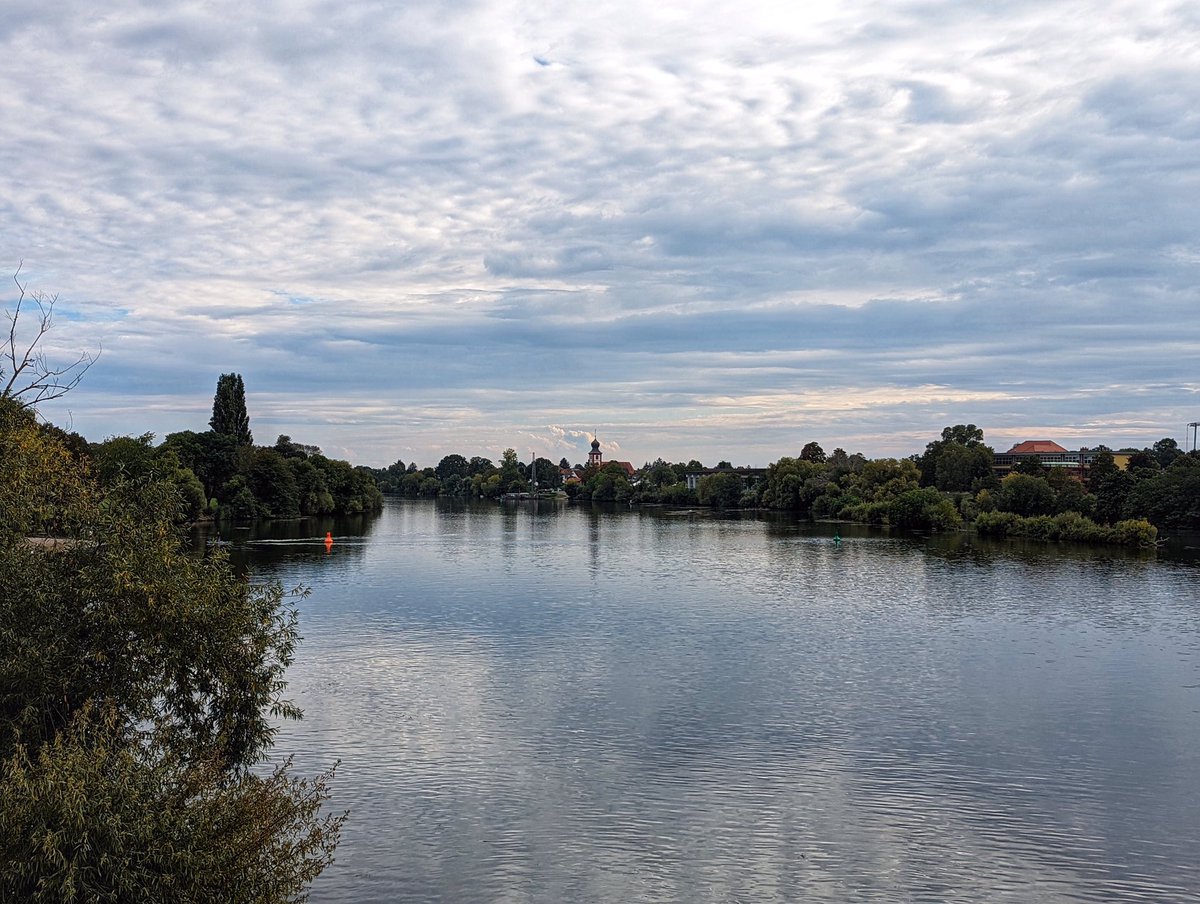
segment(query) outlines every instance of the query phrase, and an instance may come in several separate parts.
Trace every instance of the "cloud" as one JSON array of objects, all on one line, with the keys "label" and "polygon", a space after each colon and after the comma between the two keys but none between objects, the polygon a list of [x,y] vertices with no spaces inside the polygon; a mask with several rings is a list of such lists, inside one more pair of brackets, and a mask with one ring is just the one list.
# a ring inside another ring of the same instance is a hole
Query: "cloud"
[{"label": "cloud", "polygon": [[69,401],[74,422],[91,435],[203,427],[216,376],[233,369],[246,376],[252,419],[372,464],[449,450],[492,455],[532,433],[560,457],[576,439],[545,425],[585,425],[634,459],[740,458],[761,465],[813,439],[878,455],[916,452],[947,423],[980,422],[991,438],[1029,431],[1114,445],[1150,443],[1194,420],[1200,325],[1192,312],[1200,258],[1198,196],[1200,16],[1173,3],[811,3],[789,9],[722,2],[590,8],[552,2],[530,10],[494,0],[467,3],[242,5],[118,1],[99,12],[85,4],[15,5],[0,28],[0,191],[0,261],[24,262],[32,287],[62,294],[62,348],[104,346],[104,357]]}]

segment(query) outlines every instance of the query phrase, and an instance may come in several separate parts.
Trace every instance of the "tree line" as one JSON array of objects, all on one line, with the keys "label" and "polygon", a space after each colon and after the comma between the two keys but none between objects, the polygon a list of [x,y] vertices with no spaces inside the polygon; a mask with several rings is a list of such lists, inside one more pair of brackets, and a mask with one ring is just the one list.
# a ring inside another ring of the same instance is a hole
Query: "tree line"
[{"label": "tree line", "polygon": [[[639,504],[667,504],[790,511],[808,517],[846,520],[913,529],[942,530],[971,525],[981,533],[1153,546],[1160,529],[1200,528],[1200,455],[1185,452],[1169,437],[1146,448],[1123,450],[1129,455],[1128,468],[1118,468],[1111,450],[1099,449],[1083,483],[1065,469],[1044,466],[1035,455],[1020,459],[1011,473],[1000,479],[994,472],[994,450],[985,443],[983,431],[973,423],[948,426],[918,454],[903,458],[872,459],[837,448],[827,455],[817,442],[806,443],[796,457],[783,457],[769,465],[762,476],[722,461],[712,470],[696,460],[673,463],[660,459],[645,464],[633,478],[617,463],[575,469],[582,479],[561,487],[570,499]],[[445,456],[437,466],[422,469],[402,461],[373,472],[382,491],[413,497],[449,496],[495,498],[505,493],[529,490],[534,474],[542,488],[560,486],[560,468],[568,467],[565,458],[557,466],[543,457],[526,466],[508,449],[499,465],[484,457]],[[703,474],[690,489],[687,474]]]},{"label": "tree line", "polygon": [[60,434],[77,456],[87,458],[97,479],[108,487],[125,481],[166,480],[174,486],[180,499],[175,514],[180,521],[215,519],[249,520],[379,511],[383,499],[371,470],[324,456],[317,446],[299,443],[282,434],[270,447],[253,444],[242,376],[232,373],[219,376],[208,431],[175,431],[156,444],[154,434],[111,437],[101,442],[90,443],[77,434]]},{"label": "tree line", "polygon": [[1099,449],[1083,483],[1064,468],[1047,467],[1034,455],[1019,460],[1011,473],[1001,478],[994,473],[994,450],[985,444],[983,431],[972,424],[949,426],[917,456],[869,460],[837,449],[827,457],[817,444],[809,443],[798,458],[782,458],[768,467],[766,478],[751,487],[731,474],[714,474],[699,480],[697,503],[788,510],[818,518],[831,518],[927,530],[953,529],[969,523],[981,533],[1144,545],[1154,545],[1159,528],[1200,528],[1200,455],[1183,453],[1174,439],[1166,438],[1143,450],[1131,450],[1127,469],[1118,468],[1111,450]]},{"label": "tree line", "polygon": [[[605,501],[662,501],[644,492],[651,486],[658,487],[665,482],[683,489],[673,501],[687,502],[685,477],[690,471],[703,470],[703,465],[695,460],[685,463],[670,464],[660,461],[642,468],[639,486],[645,489],[634,499],[634,486],[623,467],[611,462],[600,467],[572,465],[564,458],[557,464],[544,457],[537,457],[530,464],[519,461],[514,449],[505,449],[498,464],[483,456],[468,457],[455,453],[444,456],[435,467],[419,468],[415,462],[406,464],[401,459],[386,468],[372,471],[382,492],[413,498],[449,497],[494,499],[510,493],[529,492],[536,485],[539,490],[563,490],[571,499]],[[581,476],[580,482],[563,483],[562,470],[569,470]]]}]

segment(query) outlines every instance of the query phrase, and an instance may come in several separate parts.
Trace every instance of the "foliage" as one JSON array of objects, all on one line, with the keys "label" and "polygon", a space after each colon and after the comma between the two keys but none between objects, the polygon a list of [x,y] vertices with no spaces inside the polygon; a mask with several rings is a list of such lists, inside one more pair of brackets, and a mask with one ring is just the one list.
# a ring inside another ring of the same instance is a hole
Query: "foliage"
[{"label": "foliage", "polygon": [[767,474],[761,496],[761,504],[770,508],[805,512],[810,509],[814,500],[819,493],[814,486],[806,484],[808,480],[825,473],[826,469],[822,464],[797,458],[785,457],[767,466]]},{"label": "foliage", "polygon": [[924,453],[917,460],[923,486],[933,486],[940,490],[951,492],[977,490],[988,481],[992,473],[993,449],[983,444],[983,431],[973,424],[946,426],[942,431],[941,438],[928,444]]},{"label": "foliage", "polygon": [[810,441],[804,445],[799,456],[801,460],[820,464],[826,462],[826,456],[821,446],[816,441]]},{"label": "foliage", "polygon": [[1087,476],[1088,488],[1094,493],[1098,492],[1100,485],[1107,479],[1120,471],[1111,452],[1107,450],[1100,450],[1095,454],[1091,463],[1088,468]]},{"label": "foliage", "polygon": [[169,479],[175,483],[185,503],[179,518],[190,521],[211,514],[241,521],[262,518],[294,518],[302,515],[347,514],[376,511],[382,506],[381,486],[397,486],[409,473],[401,460],[385,471],[356,468],[346,462],[325,457],[318,446],[294,442],[290,436],[280,435],[272,447],[251,446],[241,376],[227,373],[219,379],[211,430],[203,432],[185,431],[170,434],[156,449],[151,433],[136,437],[113,437],[90,448],[99,476],[106,485],[122,480]]},{"label": "foliage", "polygon": [[452,454],[444,457],[435,468],[435,476],[443,482],[453,477],[470,477],[470,462],[460,454]]},{"label": "foliage", "polygon": [[1169,467],[1147,479],[1140,480],[1128,489],[1121,506],[1123,511],[1147,518],[1156,525],[1167,527],[1196,529],[1200,527],[1200,459],[1189,456],[1177,456]]},{"label": "foliage", "polygon": [[900,528],[911,529],[944,530],[956,527],[961,523],[961,517],[954,503],[936,489],[928,488],[920,488],[906,491],[892,500],[887,507],[887,519],[890,525]]},{"label": "foliage", "polygon": [[1002,480],[999,498],[999,508],[1004,511],[1011,512],[1021,516],[1049,515],[1055,511],[1055,493],[1046,479],[1023,473],[1010,473]]},{"label": "foliage", "polygon": [[0,882],[12,900],[35,902],[103,901],[283,902],[297,900],[326,865],[337,840],[340,819],[320,819],[319,810],[327,795],[328,773],[311,780],[290,778],[286,764],[267,777],[248,774],[230,782],[211,763],[187,763],[170,750],[145,751],[127,741],[112,710],[104,712],[83,710],[51,742],[35,748],[19,743],[0,769]]},{"label": "foliage", "polygon": [[1043,515],[1030,517],[1023,517],[1011,512],[987,512],[979,514],[974,523],[974,528],[980,535],[1001,537],[1010,536],[1052,541],[1073,541],[1154,548],[1158,530],[1146,520],[1124,520],[1112,526],[1103,526],[1075,512],[1066,512],[1052,517]]},{"label": "foliage", "polygon": [[1043,464],[1040,457],[1036,455],[1025,455],[1018,457],[1012,468],[1011,473],[1037,477],[1045,476],[1046,468]]},{"label": "foliage", "polygon": [[[275,731],[271,718],[300,715],[285,697],[284,673],[297,643],[296,614],[280,585],[253,586],[235,575],[219,549],[202,559],[187,555],[173,525],[178,493],[175,483],[149,475],[103,485],[52,434],[41,430],[29,415],[7,402],[0,405],[0,601],[0,804],[0,889],[15,900],[290,900],[331,860],[342,817],[319,818],[327,784],[295,782],[282,766],[265,778],[250,770],[265,757]],[[57,537],[53,550],[26,538],[44,531]]]},{"label": "foliage", "polygon": [[290,460],[285,458],[273,448],[260,448],[255,450],[253,461],[248,477],[249,487],[256,500],[261,518],[294,518],[300,515],[300,495],[295,473]]},{"label": "foliage", "polygon": [[1178,459],[1185,454],[1173,438],[1167,437],[1155,442],[1151,450],[1161,468],[1165,469],[1169,467]]},{"label": "foliage", "polygon": [[689,505],[697,502],[696,494],[688,486],[686,482],[681,481],[662,487],[660,497],[662,502],[671,505]]},{"label": "foliage", "polygon": [[[827,457],[816,442],[807,443],[798,458],[783,457],[767,466],[765,479],[755,482],[733,469],[701,477],[696,491],[687,489],[686,476],[706,470],[697,459],[673,464],[662,459],[646,463],[632,482],[614,465],[606,471],[592,467],[583,470],[583,483],[564,486],[568,498],[741,508],[765,507],[820,518],[837,518],[923,530],[946,530],[982,518],[985,532],[1011,520],[1038,519],[1021,528],[1028,535],[1087,537],[1090,532],[1078,523],[1056,520],[1065,515],[1114,527],[1121,521],[1146,520],[1160,527],[1200,527],[1200,457],[1184,455],[1173,440],[1165,438],[1137,455],[1144,467],[1121,471],[1109,450],[1099,447],[1084,485],[1066,468],[1046,468],[1032,455],[1002,481],[993,476],[994,451],[984,443],[984,432],[972,423],[944,427],[938,440],[927,444],[924,454],[906,459],[869,459],[837,447]],[[510,448],[498,468],[485,458],[468,459],[469,478],[458,478],[464,456],[448,455],[438,469],[419,470],[402,462],[374,473],[380,488],[413,496],[456,495],[496,498],[511,490],[528,488],[527,471]],[[539,486],[557,485],[557,470],[548,484],[542,469],[552,467],[546,459],[535,460]],[[1112,542],[1102,529],[1096,542]]]},{"label": "foliage", "polygon": [[743,492],[743,479],[735,472],[727,471],[706,475],[699,480],[697,486],[697,499],[700,504],[724,509],[737,507],[740,503]]},{"label": "foliage", "polygon": [[39,428],[32,412],[12,399],[0,398],[0,545],[11,543],[26,536],[68,534],[76,529],[83,512],[89,510],[95,488],[85,478],[88,468],[87,463],[78,461],[54,435]]},{"label": "foliage", "polygon": [[126,481],[141,482],[164,480],[173,483],[179,496],[179,504],[175,511],[175,519],[181,523],[198,520],[206,512],[207,500],[204,487],[191,468],[182,466],[174,449],[164,444],[156,448],[153,444],[153,434],[147,433],[137,437],[111,437],[103,442],[89,445],[88,450],[93,472],[102,485],[111,487]]},{"label": "foliage", "polygon": [[246,406],[244,384],[240,374],[229,373],[219,377],[214,398],[210,427],[215,432],[232,438],[238,446],[249,446],[253,443]]},{"label": "foliage", "polygon": [[1125,517],[1127,509],[1126,502],[1138,479],[1127,471],[1116,470],[1095,482],[1093,491],[1096,498],[1095,511],[1097,519],[1105,523],[1113,524]]},{"label": "foliage", "polygon": [[609,462],[589,474],[578,494],[579,498],[597,501],[606,501],[625,502],[630,501],[633,491],[625,470],[614,462]]}]

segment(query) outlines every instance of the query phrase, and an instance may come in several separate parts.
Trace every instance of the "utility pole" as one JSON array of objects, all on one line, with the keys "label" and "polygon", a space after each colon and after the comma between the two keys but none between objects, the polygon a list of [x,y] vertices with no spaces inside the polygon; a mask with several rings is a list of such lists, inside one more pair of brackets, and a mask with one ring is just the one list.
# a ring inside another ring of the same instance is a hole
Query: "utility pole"
[{"label": "utility pole", "polygon": [[[1200,422],[1192,422],[1187,425],[1192,431],[1192,444],[1191,451],[1195,452],[1197,448],[1197,429],[1200,428]],[[1186,447],[1186,432],[1185,434],[1185,445]],[[1187,451],[1185,447],[1185,453]]]}]

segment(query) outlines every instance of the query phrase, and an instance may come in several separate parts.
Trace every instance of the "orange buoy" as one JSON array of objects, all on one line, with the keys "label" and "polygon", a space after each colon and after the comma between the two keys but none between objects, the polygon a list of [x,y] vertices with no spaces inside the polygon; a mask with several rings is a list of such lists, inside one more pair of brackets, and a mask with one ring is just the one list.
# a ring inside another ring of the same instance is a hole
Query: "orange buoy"
[{"label": "orange buoy", "polygon": [[324,544],[327,552],[330,551],[333,544],[333,540],[331,532],[327,532],[325,537]]}]

